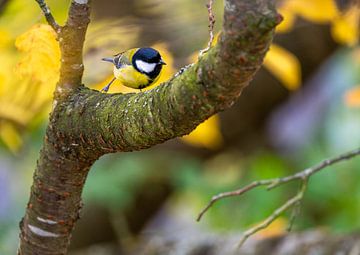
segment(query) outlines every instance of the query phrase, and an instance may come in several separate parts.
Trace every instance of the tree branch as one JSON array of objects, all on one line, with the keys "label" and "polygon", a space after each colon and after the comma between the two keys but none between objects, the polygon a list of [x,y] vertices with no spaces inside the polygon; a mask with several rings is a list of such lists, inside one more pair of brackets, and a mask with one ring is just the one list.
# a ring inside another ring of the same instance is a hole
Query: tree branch
[{"label": "tree branch", "polygon": [[255,188],[261,186],[266,186],[268,191],[283,184],[291,182],[295,180],[302,180],[302,185],[297,194],[292,197],[288,200],[281,206],[277,209],[266,219],[258,225],[245,231],[241,239],[240,238],[239,246],[243,245],[243,244],[249,237],[268,226],[284,212],[289,209],[300,203],[303,197],[307,187],[307,183],[309,178],[314,174],[327,167],[332,165],[352,158],[360,155],[360,148],[348,152],[340,155],[331,159],[327,159],[312,167],[308,168],[293,175],[288,176],[280,178],[269,179],[252,182],[252,183],[238,190],[227,192],[221,193],[212,197],[212,198],[208,204],[200,213],[196,221],[200,221],[206,212],[218,201],[225,198],[234,196],[238,196],[242,195]]},{"label": "tree branch", "polygon": [[39,5],[49,25],[58,33],[60,32],[60,27],[55,20],[51,12],[49,7],[47,5],[44,0],[35,0]]},{"label": "tree branch", "polygon": [[[261,64],[273,36],[273,29],[280,20],[274,9],[263,3],[269,1],[254,1],[235,1],[233,6],[225,11],[226,20],[224,24],[225,28],[219,44],[214,47],[195,64],[179,75],[167,82],[149,91],[135,94],[105,94],[82,87],[70,96],[69,101],[59,104],[56,110],[56,123],[59,133],[69,139],[64,141],[64,145],[73,143],[80,144],[79,148],[90,148],[100,156],[108,152],[129,151],[144,149],[173,138],[188,134],[199,124],[212,115],[231,106],[244,88],[249,83]],[[237,11],[242,15],[235,15]]]},{"label": "tree branch", "polygon": [[289,199],[282,205],[278,208],[267,218],[261,223],[245,231],[240,239],[238,246],[239,248],[244,244],[247,239],[253,235],[261,230],[266,228],[274,221],[283,213],[287,210],[293,207],[301,202],[305,193],[307,185],[307,179],[303,179],[302,184],[300,189],[297,193],[296,195]]},{"label": "tree branch", "polygon": [[[56,127],[50,123],[47,129],[43,145],[34,175],[34,180],[25,215],[20,224],[20,243],[18,251],[18,255],[29,255],[38,254],[45,255],[66,254],[70,240],[73,227],[79,216],[79,211],[81,207],[81,193],[89,168],[97,158],[90,155],[73,155],[71,148],[77,145],[71,144],[60,147],[60,137],[56,136],[57,132]],[[68,18],[66,24],[59,30],[58,35],[61,52],[61,62],[60,79],[55,92],[54,107],[58,103],[64,103],[69,94],[80,85],[83,71],[82,56],[82,50],[90,14],[88,0],[73,0],[70,5]],[[57,111],[53,111],[50,118],[53,123]]]},{"label": "tree branch", "polygon": [[58,35],[62,57],[61,62],[60,79],[55,92],[54,106],[35,173],[30,199],[21,227],[19,254],[66,254],[73,227],[78,218],[81,205],[81,194],[88,171],[93,163],[102,155],[113,152],[139,150],[188,133],[210,116],[231,106],[240,94],[243,88],[247,86],[261,65],[272,39],[275,26],[282,20],[275,10],[273,1],[265,0],[225,0],[223,31],[219,43],[200,58],[198,62],[176,77],[152,90],[136,94],[104,94],[84,87],[81,83],[83,71],[82,50],[89,18],[89,4],[87,0],[73,0],[70,5],[68,20]]},{"label": "tree branch", "polygon": [[90,21],[90,0],[72,0],[69,10],[66,24],[62,27],[58,36],[61,50],[61,58],[60,79],[56,89],[55,98],[57,100],[67,96],[74,91],[77,87],[81,85],[82,77],[84,69],[83,62],[83,46],[88,25]]}]

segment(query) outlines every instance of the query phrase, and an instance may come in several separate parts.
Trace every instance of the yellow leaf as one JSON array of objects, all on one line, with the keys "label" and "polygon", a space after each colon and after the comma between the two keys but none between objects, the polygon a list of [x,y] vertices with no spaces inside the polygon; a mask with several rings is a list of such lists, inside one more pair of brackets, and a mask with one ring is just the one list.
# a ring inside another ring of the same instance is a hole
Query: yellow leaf
[{"label": "yellow leaf", "polygon": [[336,4],[334,0],[286,0],[284,3],[284,7],[296,14],[310,21],[319,23],[330,22],[338,16],[338,10]]},{"label": "yellow leaf", "polygon": [[279,13],[283,16],[283,20],[276,28],[276,32],[279,33],[284,33],[289,31],[292,29],[296,19],[296,16],[293,10],[286,5],[279,7]]},{"label": "yellow leaf", "polygon": [[[0,57],[0,62],[1,66],[0,73],[0,117],[2,120],[0,127],[0,138],[7,146],[10,150],[15,151],[19,149],[22,143],[20,135],[14,124],[24,127],[28,126],[36,117],[40,116],[43,112],[48,111],[47,107],[50,103],[55,86],[59,75],[60,57],[59,47],[52,28],[46,25],[36,25],[17,38],[15,44],[21,54],[13,52],[13,46],[9,44],[5,46]],[[14,66],[18,58],[20,54],[20,61],[14,69]],[[13,75],[12,71],[14,71],[17,75]]]},{"label": "yellow leaf", "polygon": [[8,46],[11,41],[11,37],[10,33],[6,30],[2,28],[0,28],[0,48],[6,48],[4,47]]},{"label": "yellow leaf", "polygon": [[333,37],[338,43],[345,44],[349,46],[355,45],[359,42],[360,30],[360,8],[354,5],[350,8],[343,14],[334,20],[331,28],[331,32]]},{"label": "yellow leaf", "polygon": [[15,130],[14,126],[9,123],[5,122],[2,122],[0,126],[0,137],[1,139],[4,143],[11,151],[15,153],[17,151],[18,151],[22,144],[22,141],[20,136],[16,129]]},{"label": "yellow leaf", "polygon": [[188,135],[182,137],[181,139],[185,142],[193,146],[198,147],[203,147],[209,149],[218,149],[223,143],[223,138],[220,129],[220,121],[218,115],[214,115],[204,122],[200,124],[197,128]]},{"label": "yellow leaf", "polygon": [[43,24],[39,24],[34,26],[16,39],[15,45],[19,51],[23,52],[24,54],[16,69],[16,73],[24,77],[31,77],[34,81],[38,81],[42,83],[46,83],[47,86],[55,84],[59,77],[60,59],[60,49],[57,41],[56,40],[56,35],[52,28],[48,25]]},{"label": "yellow leaf", "polygon": [[351,89],[346,92],[344,98],[346,105],[350,107],[360,107],[360,85],[358,85],[358,86]]},{"label": "yellow leaf", "polygon": [[274,237],[284,234],[286,231],[288,224],[287,220],[281,217],[279,218],[278,218],[273,222],[266,228],[262,230],[257,233],[256,234],[257,237],[265,238]]},{"label": "yellow leaf", "polygon": [[298,89],[301,83],[301,69],[300,64],[297,58],[291,53],[285,49],[275,44],[272,44],[264,60],[264,66],[277,78],[283,83],[286,88],[290,90],[294,90]]}]

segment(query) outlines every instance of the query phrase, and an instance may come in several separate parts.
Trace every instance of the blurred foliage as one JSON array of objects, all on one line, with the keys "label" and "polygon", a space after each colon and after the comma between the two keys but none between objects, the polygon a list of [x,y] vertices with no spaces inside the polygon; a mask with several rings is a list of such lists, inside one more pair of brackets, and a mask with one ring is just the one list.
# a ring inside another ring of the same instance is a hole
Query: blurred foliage
[{"label": "blurred foliage", "polygon": [[336,17],[332,27],[332,34],[334,38],[337,42],[351,46],[356,45],[359,41],[360,31],[359,33],[360,27],[360,7],[354,5],[353,7],[349,8],[343,13]]},{"label": "blurred foliage", "polygon": [[[15,45],[18,50],[23,53],[23,56],[17,65],[15,72],[17,74],[22,78],[29,78],[34,83],[42,83],[55,84],[59,77],[60,60],[60,49],[57,41],[56,40],[56,34],[49,25],[39,24],[41,25],[36,25],[18,37],[15,42]],[[41,88],[40,91],[42,91],[46,88]],[[54,87],[49,88],[54,90]]]},{"label": "blurred foliage", "polygon": [[297,16],[304,18],[313,22],[323,23],[333,21],[337,17],[338,13],[336,4],[334,0],[284,0],[280,6],[279,12],[284,16],[284,22],[277,27],[277,32],[286,32],[293,28]]},{"label": "blurred foliage", "polygon": [[358,84],[358,86],[353,88],[346,92],[345,99],[346,104],[350,107],[360,107],[360,87]]},{"label": "blurred foliage", "polygon": [[[59,54],[55,55],[53,51],[49,50],[58,44],[51,38],[52,32],[43,25],[34,25],[41,19],[39,8],[34,4],[24,4],[24,1],[12,0],[6,5],[6,9],[1,13],[0,22],[0,59],[1,63],[0,74],[0,137],[2,142],[10,149],[15,152],[19,149],[22,144],[21,133],[27,128],[44,119],[44,113],[49,110],[50,96],[53,92],[55,83],[57,79],[50,70],[59,66]],[[51,1],[53,9],[57,11],[59,20],[64,20],[66,11],[66,6],[55,1]],[[25,53],[20,53],[16,51],[15,46]],[[16,44],[14,40],[18,37]],[[23,32],[24,36],[20,36]]]},{"label": "blurred foliage", "polygon": [[316,23],[330,23],[333,37],[338,43],[345,44],[351,46],[355,45],[359,42],[360,20],[359,21],[360,11],[357,1],[353,1],[344,11],[341,11],[334,0],[282,0],[279,11],[284,17],[284,21],[277,28],[277,32],[288,32],[294,27],[296,18],[298,16],[306,20]]},{"label": "blurred foliage", "polygon": [[219,149],[223,144],[223,140],[222,135],[220,129],[220,120],[218,116],[219,115],[214,115],[207,120],[201,124],[193,131],[188,135],[183,137],[182,138],[183,141],[191,145],[196,146],[202,147],[210,149]]},{"label": "blurred foliage", "polygon": [[264,60],[264,66],[276,77],[284,84],[284,86],[290,90],[294,90],[298,89],[301,83],[301,69],[299,60],[292,54],[283,48],[275,44],[272,44]]},{"label": "blurred foliage", "polygon": [[2,100],[0,104],[0,115],[4,120],[0,127],[0,134],[2,139],[5,143],[13,152],[20,148],[21,142],[20,136],[18,132],[20,128],[24,128],[32,124],[40,118],[45,118],[46,114],[49,110],[49,104],[59,75],[59,71],[60,64],[58,60],[60,57],[60,52],[57,41],[55,39],[55,34],[49,25],[36,25],[15,39],[15,47],[21,52],[19,61],[14,69],[13,74],[14,78],[3,84],[4,88],[3,92],[0,96]]},{"label": "blurred foliage", "polygon": [[[317,129],[316,136],[308,141],[306,146],[289,159],[265,148],[260,149],[254,154],[243,154],[236,150],[228,148],[223,140],[220,119],[218,115],[199,125],[195,131],[181,140],[192,146],[213,150],[212,157],[202,158],[190,153],[173,151],[161,146],[148,151],[106,156],[94,165],[84,190],[84,200],[86,205],[96,204],[108,209],[115,219],[135,203],[135,193],[148,181],[155,178],[171,184],[175,189],[164,209],[177,217],[186,217],[192,224],[200,210],[213,194],[238,188],[256,179],[269,178],[285,175],[309,166],[322,159],[359,145],[360,137],[360,91],[359,8],[352,4],[340,10],[333,0],[282,0],[279,7],[285,19],[277,29],[277,33],[289,33],[303,25],[304,21],[329,26],[331,35],[340,48],[329,65],[318,66],[328,72],[321,80],[329,83],[327,92],[334,95]],[[0,138],[2,145],[0,155],[0,254],[14,254],[17,244],[18,222],[23,213],[32,179],[32,175],[43,137],[46,118],[51,106],[51,101],[58,75],[59,61],[59,49],[53,33],[47,25],[41,24],[43,17],[34,0],[10,0],[0,17]],[[198,51],[207,43],[207,13],[204,5],[207,1],[173,0],[164,2],[152,0],[138,0],[131,3],[132,13],[121,17],[94,18],[89,27],[85,49],[85,66],[84,83],[95,89],[102,89],[112,77],[112,67],[100,61],[102,57],[111,55],[129,48],[146,46],[144,42],[159,50],[167,63],[160,79],[151,89],[170,78],[180,66],[197,61]],[[359,167],[360,163],[359,158],[324,171],[312,177],[300,214],[295,221],[294,230],[318,226],[337,231],[348,231],[360,228],[360,190],[356,182],[360,177]],[[198,226],[221,232],[242,230],[259,222],[290,196],[298,187],[293,184],[268,192],[261,189],[252,191],[244,197],[227,199],[213,207]],[[265,67],[289,90],[301,93],[301,64],[295,55],[280,45],[273,44],[265,59]],[[286,214],[258,236],[262,237],[275,235],[285,232],[290,214]],[[47,0],[56,18],[62,24],[66,16],[68,1]],[[221,21],[222,1],[214,1],[218,32]],[[116,84],[111,87],[111,92],[129,93],[140,92]],[[234,126],[243,121],[234,118]],[[94,9],[95,17],[102,11]],[[108,2],[108,9],[116,9]],[[336,81],[338,85],[333,86],[330,81]]]}]

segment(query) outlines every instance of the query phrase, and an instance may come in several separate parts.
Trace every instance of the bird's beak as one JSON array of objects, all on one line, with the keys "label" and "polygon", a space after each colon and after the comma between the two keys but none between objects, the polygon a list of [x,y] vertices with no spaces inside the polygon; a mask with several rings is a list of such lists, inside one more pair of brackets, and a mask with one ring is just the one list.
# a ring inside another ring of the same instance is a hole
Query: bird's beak
[{"label": "bird's beak", "polygon": [[162,65],[166,65],[166,63],[161,59],[159,63]]},{"label": "bird's beak", "polygon": [[114,64],[114,62],[113,58],[109,57],[107,58],[102,58],[103,61],[109,62]]}]

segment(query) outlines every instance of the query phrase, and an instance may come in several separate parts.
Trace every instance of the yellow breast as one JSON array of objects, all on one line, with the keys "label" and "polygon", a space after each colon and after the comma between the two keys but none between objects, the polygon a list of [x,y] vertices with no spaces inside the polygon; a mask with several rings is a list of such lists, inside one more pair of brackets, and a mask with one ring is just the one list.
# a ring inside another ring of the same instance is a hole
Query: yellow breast
[{"label": "yellow breast", "polygon": [[115,66],[114,69],[114,76],[125,86],[137,89],[146,87],[150,85],[150,83],[149,79],[146,75],[139,72],[132,66],[130,65],[125,65],[127,66],[123,66],[119,69],[118,70]]}]

